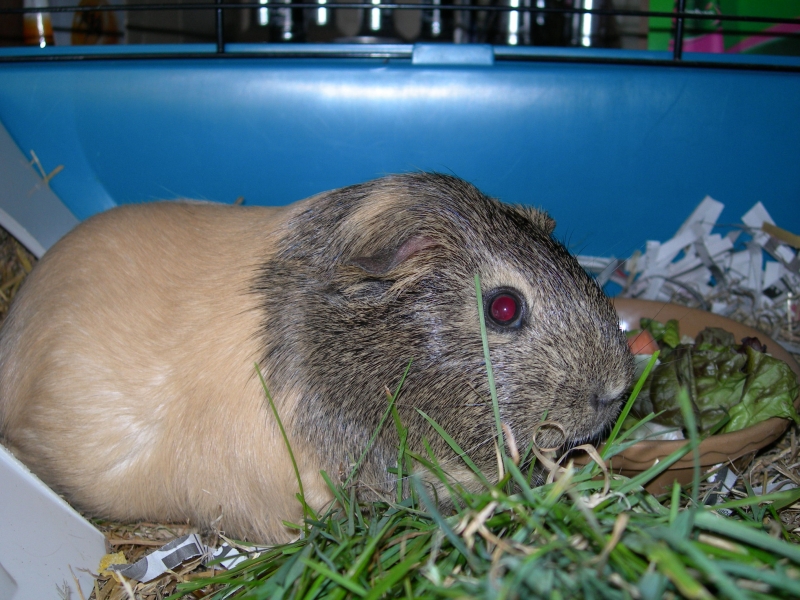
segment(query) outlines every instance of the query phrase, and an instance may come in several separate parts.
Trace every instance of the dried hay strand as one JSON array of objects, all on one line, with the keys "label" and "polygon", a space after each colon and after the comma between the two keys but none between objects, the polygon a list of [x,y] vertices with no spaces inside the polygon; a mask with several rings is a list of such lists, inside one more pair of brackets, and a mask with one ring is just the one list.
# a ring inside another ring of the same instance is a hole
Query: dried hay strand
[{"label": "dried hay strand", "polygon": [[24,279],[31,271],[37,260],[32,254],[4,229],[0,226],[0,325],[5,319],[12,301]]}]

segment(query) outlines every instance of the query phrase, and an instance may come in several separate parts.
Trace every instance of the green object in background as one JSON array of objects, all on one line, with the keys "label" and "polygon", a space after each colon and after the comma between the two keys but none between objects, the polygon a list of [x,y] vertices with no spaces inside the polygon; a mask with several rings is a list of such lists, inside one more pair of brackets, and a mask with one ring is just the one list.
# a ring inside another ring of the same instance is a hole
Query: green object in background
[{"label": "green object in background", "polygon": [[653,319],[641,318],[641,328],[650,332],[656,342],[662,342],[673,349],[680,344],[680,339],[679,324],[677,320],[671,319],[666,323],[662,323]]},{"label": "green object in background", "polygon": [[[743,21],[721,21],[713,19],[685,19],[683,52],[739,53],[800,56],[800,24],[788,23],[758,23]],[[795,19],[800,17],[800,0],[686,0],[686,10],[707,14],[721,14],[735,16],[769,17],[785,19]],[[648,50],[673,50],[674,25],[672,17],[651,17],[649,21]],[[650,0],[650,10],[657,12],[674,12],[677,3],[673,0]]]}]

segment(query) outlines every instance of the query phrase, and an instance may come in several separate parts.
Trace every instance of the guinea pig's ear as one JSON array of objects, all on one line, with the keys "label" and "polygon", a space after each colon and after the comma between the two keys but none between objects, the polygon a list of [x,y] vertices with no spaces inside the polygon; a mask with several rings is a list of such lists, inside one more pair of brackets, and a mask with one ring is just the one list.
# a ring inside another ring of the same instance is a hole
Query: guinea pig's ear
[{"label": "guinea pig's ear", "polygon": [[534,210],[531,216],[534,224],[544,230],[546,234],[550,235],[554,231],[556,224],[555,220],[549,216],[549,214],[544,211],[538,210]]},{"label": "guinea pig's ear", "polygon": [[422,235],[412,237],[408,239],[396,248],[387,248],[382,250],[371,256],[356,257],[347,262],[348,264],[358,267],[371,275],[385,275],[412,256],[424,250],[437,245],[434,239]]}]

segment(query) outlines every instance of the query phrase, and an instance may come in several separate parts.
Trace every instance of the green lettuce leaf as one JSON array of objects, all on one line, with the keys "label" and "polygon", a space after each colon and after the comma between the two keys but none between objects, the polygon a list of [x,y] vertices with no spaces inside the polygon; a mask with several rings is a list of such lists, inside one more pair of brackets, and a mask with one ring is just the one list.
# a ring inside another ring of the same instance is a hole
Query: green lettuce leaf
[{"label": "green lettuce leaf", "polygon": [[672,319],[664,323],[659,322],[653,319],[645,318],[641,318],[640,323],[641,329],[649,331],[653,337],[655,341],[674,349],[680,344],[680,339],[679,324],[677,320]]},{"label": "green lettuce leaf", "polygon": [[800,419],[793,403],[798,394],[798,384],[796,375],[787,364],[768,355],[746,347],[747,367],[747,376],[741,401],[729,409],[730,420],[722,432],[736,431],[773,417],[790,419],[800,424]]},{"label": "green lettuce leaf", "polygon": [[691,358],[691,347],[682,346],[672,351],[665,350],[661,357],[662,363],[652,371],[649,381],[649,392],[648,397],[655,413],[662,413],[655,419],[656,423],[676,427],[683,427],[683,419],[676,399],[681,388],[686,388],[689,393],[690,400],[694,395],[694,381]]},{"label": "green lettuce leaf", "polygon": [[706,328],[695,339],[695,344],[671,344],[675,339],[664,339],[679,335],[677,324],[668,331],[668,324],[642,319],[642,327],[650,330],[662,346],[661,364],[652,371],[633,409],[640,417],[653,412],[660,415],[653,421],[672,427],[683,427],[683,420],[676,399],[681,388],[687,390],[700,430],[704,432],[715,431],[721,427],[722,432],[737,431],[773,417],[789,418],[800,424],[800,417],[792,404],[799,392],[796,374],[785,362],[748,347],[737,345],[733,334],[718,328]]}]

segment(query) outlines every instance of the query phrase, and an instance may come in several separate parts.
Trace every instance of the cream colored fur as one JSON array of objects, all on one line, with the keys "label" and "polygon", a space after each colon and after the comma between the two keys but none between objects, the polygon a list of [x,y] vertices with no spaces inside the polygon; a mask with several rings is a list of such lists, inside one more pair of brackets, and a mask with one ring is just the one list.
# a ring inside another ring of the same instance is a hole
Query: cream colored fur
[{"label": "cream colored fur", "polygon": [[[264,343],[258,337],[262,318],[256,297],[249,288],[256,269],[273,251],[289,215],[303,203],[284,209],[231,207],[189,202],[117,208],[86,221],[51,249],[25,283],[4,331],[0,354],[0,432],[22,461],[57,491],[82,500],[79,507],[91,513],[122,520],[184,521],[194,515],[195,525],[237,532],[259,541],[285,540],[297,534],[280,525],[282,520],[298,521],[301,512],[295,496],[298,488],[288,455],[254,368]],[[308,500],[318,507],[329,499],[314,458],[297,447]],[[290,424],[296,397],[274,398],[283,417]],[[137,315],[137,319],[118,320],[117,314]],[[254,506],[264,507],[261,515],[248,512]]]}]

